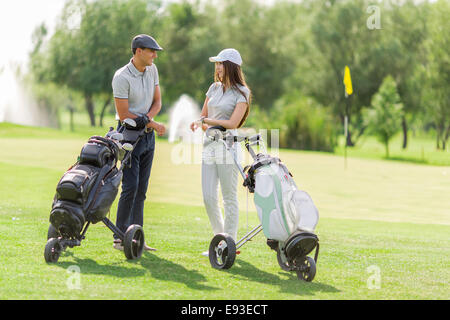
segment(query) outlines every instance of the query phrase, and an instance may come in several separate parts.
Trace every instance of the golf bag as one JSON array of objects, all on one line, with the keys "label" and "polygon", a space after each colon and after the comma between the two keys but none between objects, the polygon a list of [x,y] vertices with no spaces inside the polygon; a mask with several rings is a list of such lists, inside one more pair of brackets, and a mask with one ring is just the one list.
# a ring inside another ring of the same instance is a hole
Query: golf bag
[{"label": "golf bag", "polygon": [[297,232],[306,232],[313,233],[318,221],[318,211],[309,195],[304,191],[298,189],[292,176],[285,165],[277,158],[265,154],[252,164],[245,169],[248,170],[247,181],[254,189],[254,203],[266,238],[284,242],[292,235]]},{"label": "golf bag", "polygon": [[122,154],[117,144],[110,140],[99,136],[93,136],[89,140],[83,147],[76,163],[66,171],[58,183],[50,215],[50,222],[57,231],[63,236],[69,238],[78,238],[85,222],[88,221],[95,224],[103,219],[107,215],[114,200],[118,192],[119,185],[122,177],[122,171],[117,169],[116,164]]},{"label": "golf bag", "polygon": [[[208,253],[211,266],[217,269],[228,269],[233,265],[238,249],[262,231],[267,239],[267,243],[271,249],[277,252],[277,260],[281,268],[286,271],[295,271],[299,279],[306,281],[312,281],[316,273],[316,267],[319,250],[319,240],[314,230],[318,222],[318,211],[309,195],[304,191],[298,189],[289,171],[279,158],[273,157],[265,152],[256,153],[252,146],[257,145],[266,150],[260,134],[249,137],[234,135],[223,127],[217,126],[207,129],[206,136],[212,141],[221,141],[232,156],[235,164],[244,180],[243,184],[250,193],[254,193],[254,201],[258,216],[261,224],[248,232],[236,242],[230,235],[223,233],[216,234],[211,241]],[[236,153],[232,147],[234,143],[243,141],[254,162],[243,169],[239,162]],[[307,255],[315,249],[314,259]]]}]

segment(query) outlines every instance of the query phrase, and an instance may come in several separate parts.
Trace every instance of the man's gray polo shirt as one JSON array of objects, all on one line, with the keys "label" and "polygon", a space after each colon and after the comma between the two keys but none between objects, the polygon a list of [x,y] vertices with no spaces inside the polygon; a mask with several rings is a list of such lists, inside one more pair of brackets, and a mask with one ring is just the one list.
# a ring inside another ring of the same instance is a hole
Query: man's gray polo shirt
[{"label": "man's gray polo shirt", "polygon": [[[139,72],[130,60],[128,64],[116,71],[112,81],[113,94],[115,98],[128,99],[129,111],[137,116],[141,116],[148,113],[153,102],[155,86],[159,85],[159,80],[158,71],[156,65],[147,66],[144,72]],[[116,118],[118,121],[119,117],[116,112]]]}]

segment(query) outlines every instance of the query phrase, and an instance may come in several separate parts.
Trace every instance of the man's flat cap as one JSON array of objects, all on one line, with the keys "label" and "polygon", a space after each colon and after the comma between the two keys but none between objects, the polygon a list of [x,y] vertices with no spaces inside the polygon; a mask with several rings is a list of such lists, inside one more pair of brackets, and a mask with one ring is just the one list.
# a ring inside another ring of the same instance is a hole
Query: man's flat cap
[{"label": "man's flat cap", "polygon": [[148,35],[144,34],[139,34],[141,35],[138,35],[133,38],[131,46],[132,46],[132,49],[141,48],[147,48],[159,51],[163,51],[163,48],[159,46],[159,45],[154,38]]}]

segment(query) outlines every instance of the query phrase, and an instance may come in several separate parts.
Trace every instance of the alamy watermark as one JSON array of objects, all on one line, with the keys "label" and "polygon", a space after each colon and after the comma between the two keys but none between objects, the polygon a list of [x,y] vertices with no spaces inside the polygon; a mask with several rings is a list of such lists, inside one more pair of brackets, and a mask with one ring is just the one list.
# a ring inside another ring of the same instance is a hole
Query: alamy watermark
[{"label": "alamy watermark", "polygon": [[366,25],[369,30],[380,29],[381,29],[381,18],[380,7],[375,5],[370,5],[369,7],[368,5],[366,12],[370,14],[370,15],[366,21]]},{"label": "alamy watermark", "polygon": [[[216,141],[209,140],[205,136],[203,142],[193,142],[192,136],[180,136],[180,139],[172,149],[171,156],[171,161],[173,165],[192,164],[202,164],[202,162],[211,158],[215,163],[224,164],[234,164],[234,159],[233,152],[236,152],[236,156],[239,162],[244,160],[252,162],[250,155],[246,150],[245,141],[228,143],[227,139]],[[257,144],[255,139],[249,142],[252,149],[256,154],[261,153],[266,154],[269,152],[268,147],[268,141],[270,141],[270,155],[278,158],[280,142],[279,129],[260,129],[258,132],[254,129],[247,129],[244,131],[238,131],[236,137],[246,137],[250,138],[259,135],[259,139]],[[236,145],[241,145],[240,148]]]},{"label": "alamy watermark", "polygon": [[68,267],[67,272],[69,276],[66,282],[67,288],[70,290],[81,290],[81,270],[79,266],[75,265],[72,265]]},{"label": "alamy watermark", "polygon": [[368,267],[367,266],[366,271],[369,275],[368,279],[367,280],[367,286],[369,290],[377,290],[381,288],[381,270],[378,266],[374,265],[372,265]]}]

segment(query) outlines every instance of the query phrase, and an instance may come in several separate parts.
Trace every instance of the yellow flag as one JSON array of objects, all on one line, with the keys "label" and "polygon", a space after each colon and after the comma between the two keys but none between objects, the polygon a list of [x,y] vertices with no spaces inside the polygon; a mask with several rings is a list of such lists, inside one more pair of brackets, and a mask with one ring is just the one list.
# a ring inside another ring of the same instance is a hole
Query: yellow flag
[{"label": "yellow flag", "polygon": [[344,80],[343,81],[347,95],[351,95],[353,93],[352,84],[350,73],[350,70],[348,66],[345,66]]}]

